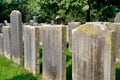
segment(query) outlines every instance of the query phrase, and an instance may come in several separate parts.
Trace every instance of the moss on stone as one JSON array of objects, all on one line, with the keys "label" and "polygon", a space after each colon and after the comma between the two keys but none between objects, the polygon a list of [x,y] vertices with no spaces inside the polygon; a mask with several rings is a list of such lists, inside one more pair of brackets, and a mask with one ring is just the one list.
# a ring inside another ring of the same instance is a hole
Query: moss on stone
[{"label": "moss on stone", "polygon": [[104,36],[104,30],[103,30],[99,27],[96,25],[90,24],[86,24],[81,26],[76,30],[85,32],[88,36],[97,35],[99,39],[100,38]]}]

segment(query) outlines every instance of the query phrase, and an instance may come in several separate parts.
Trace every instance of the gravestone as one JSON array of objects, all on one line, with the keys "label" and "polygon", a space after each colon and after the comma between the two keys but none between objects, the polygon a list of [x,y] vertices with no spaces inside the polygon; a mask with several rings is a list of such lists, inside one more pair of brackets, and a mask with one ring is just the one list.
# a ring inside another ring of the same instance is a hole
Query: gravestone
[{"label": "gravestone", "polygon": [[43,37],[44,35],[43,40],[43,80],[66,80],[66,51],[65,53],[66,45],[66,27],[65,27],[62,25],[45,25],[41,28],[43,28]]},{"label": "gravestone", "polygon": [[2,33],[3,24],[1,22],[0,25],[0,33]]},{"label": "gravestone", "polygon": [[33,19],[34,23],[38,23],[38,16],[33,16]]},{"label": "gravestone", "polygon": [[39,28],[34,26],[25,26],[24,29],[24,65],[26,69],[27,69],[34,74],[39,74],[39,57],[40,59],[39,54]]},{"label": "gravestone", "polygon": [[3,46],[3,34],[0,33],[0,54],[3,54],[4,49]]},{"label": "gravestone", "polygon": [[120,23],[120,12],[118,12],[114,19],[115,24],[116,23]]},{"label": "gravestone", "polygon": [[16,10],[13,10],[10,15],[11,29],[11,48],[12,60],[17,63],[19,64],[23,64],[23,57],[22,42],[22,16],[20,12]]},{"label": "gravestone", "polygon": [[33,26],[34,26],[34,20],[30,20],[30,25]]},{"label": "gravestone", "polygon": [[39,40],[39,44],[42,45],[43,45],[43,33],[42,26],[38,26],[40,31],[39,37],[40,35]]},{"label": "gravestone", "polygon": [[8,58],[9,59],[11,59],[11,48],[10,50],[11,46],[11,27],[9,26],[4,26],[3,29],[3,38],[4,52],[4,56]]},{"label": "gravestone", "polygon": [[7,26],[9,25],[7,21],[8,20],[4,20],[4,25]]},{"label": "gravestone", "polygon": [[108,29],[112,30],[116,30],[117,32],[117,49],[116,58],[118,61],[118,58],[120,62],[120,23],[106,23],[108,24],[104,24],[106,25]]},{"label": "gravestone", "polygon": [[72,53],[73,51],[72,58],[72,75],[73,80],[115,80],[115,70],[116,52],[116,32],[112,30],[112,31],[107,29],[107,27],[101,24],[97,24],[98,23],[94,24],[88,24],[82,25],[77,28],[74,31],[73,29],[72,42]]},{"label": "gravestone", "polygon": [[72,30],[76,28],[80,25],[80,22],[70,22],[69,24],[68,22],[69,30],[69,50],[72,50]]}]

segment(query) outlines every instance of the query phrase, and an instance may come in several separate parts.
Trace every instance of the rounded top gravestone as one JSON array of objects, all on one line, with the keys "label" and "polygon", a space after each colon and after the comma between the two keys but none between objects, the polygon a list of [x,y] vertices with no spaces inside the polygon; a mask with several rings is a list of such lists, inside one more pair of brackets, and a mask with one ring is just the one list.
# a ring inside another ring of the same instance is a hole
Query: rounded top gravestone
[{"label": "rounded top gravestone", "polygon": [[115,23],[120,23],[120,12],[118,13],[117,14],[114,20]]}]

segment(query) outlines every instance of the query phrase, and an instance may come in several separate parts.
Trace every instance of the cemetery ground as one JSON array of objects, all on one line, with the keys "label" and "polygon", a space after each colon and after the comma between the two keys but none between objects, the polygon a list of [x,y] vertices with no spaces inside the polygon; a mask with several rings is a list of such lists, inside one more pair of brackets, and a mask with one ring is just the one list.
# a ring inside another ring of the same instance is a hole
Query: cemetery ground
[{"label": "cemetery ground", "polygon": [[[0,80],[42,80],[42,46],[39,47],[40,53],[40,75],[35,75],[35,76],[27,70],[22,66],[17,64],[10,60],[6,58],[2,55],[0,55]],[[66,60],[67,61],[66,70],[67,70],[66,73],[67,80],[72,80],[72,54],[69,50],[68,46],[69,46],[68,42],[66,46],[67,47],[66,50],[66,55],[67,53]],[[120,68],[120,64],[118,64],[118,68]]]},{"label": "cemetery ground", "polygon": [[[40,53],[40,73],[39,75],[35,75],[35,76],[27,70],[22,66],[17,64],[10,60],[6,58],[2,55],[0,55],[0,80],[42,80],[42,46],[39,47]],[[65,80],[72,80],[72,54],[69,50],[68,46],[70,45],[67,43],[66,48],[67,46],[66,51],[66,55],[67,53],[66,59],[67,63],[66,68],[66,75],[67,79]],[[120,80],[120,75],[119,77],[120,73],[120,62],[117,61],[116,66],[116,77],[115,75],[116,79],[116,80]]]}]

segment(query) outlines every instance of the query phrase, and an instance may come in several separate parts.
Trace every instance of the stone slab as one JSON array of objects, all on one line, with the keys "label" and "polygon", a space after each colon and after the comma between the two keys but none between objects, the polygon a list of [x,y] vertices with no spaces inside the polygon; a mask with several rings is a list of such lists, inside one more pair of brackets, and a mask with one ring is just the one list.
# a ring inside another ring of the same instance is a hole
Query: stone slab
[{"label": "stone slab", "polygon": [[9,59],[11,59],[11,27],[9,26],[4,26],[3,29],[3,38],[4,52],[4,56],[8,58]]},{"label": "stone slab", "polygon": [[38,27],[32,26],[25,26],[24,29],[24,65],[26,69],[27,69],[34,74],[39,74],[40,71],[39,66],[40,66],[39,63],[39,57],[40,59],[39,54],[39,32],[40,32]]},{"label": "stone slab", "polygon": [[67,28],[62,25],[45,25],[41,28],[43,28],[43,37],[44,35],[43,40],[43,80],[66,80],[66,54],[65,49],[66,51],[65,47],[66,49],[66,30]]},{"label": "stone slab", "polygon": [[80,26],[74,30],[73,29],[72,42],[72,71],[72,79],[75,80],[115,80],[115,73],[116,49],[116,32],[112,30],[113,31],[108,30],[105,25],[100,24],[98,23],[94,23],[96,24],[90,23],[92,24],[85,24]]},{"label": "stone slab", "polygon": [[24,65],[23,64],[23,56],[22,41],[22,15],[19,11],[15,10],[13,10],[10,15],[11,29],[11,48],[12,60],[17,63],[20,64]]}]

